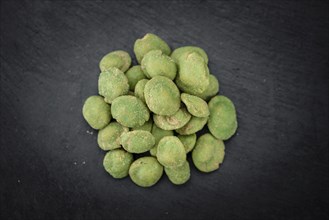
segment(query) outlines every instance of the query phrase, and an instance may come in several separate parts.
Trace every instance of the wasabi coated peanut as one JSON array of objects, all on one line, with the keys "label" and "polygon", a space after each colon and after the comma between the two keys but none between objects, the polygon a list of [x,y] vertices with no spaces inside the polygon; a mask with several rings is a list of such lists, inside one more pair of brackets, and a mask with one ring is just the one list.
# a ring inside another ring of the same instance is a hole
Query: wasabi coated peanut
[{"label": "wasabi coated peanut", "polygon": [[179,59],[179,58],[186,53],[196,52],[197,53],[201,56],[202,56],[206,64],[208,64],[208,57],[206,53],[202,48],[194,46],[184,46],[179,48],[178,48],[173,51],[171,55],[171,57],[177,64]]},{"label": "wasabi coated peanut", "polygon": [[184,146],[178,138],[174,136],[166,136],[168,137],[163,137],[158,144],[157,151],[157,158],[160,163],[161,164],[166,167],[175,167],[182,166],[186,160],[186,154]]},{"label": "wasabi coated peanut", "polygon": [[176,79],[176,83],[179,88],[183,91],[193,95],[204,92],[209,84],[209,70],[204,60],[198,53],[193,52],[191,53],[186,53],[182,55],[179,59],[178,63],[179,69]]},{"label": "wasabi coated peanut", "polygon": [[182,93],[181,95],[181,99],[184,104],[186,105],[188,112],[197,117],[205,117],[209,116],[209,111],[208,104],[202,99],[196,96],[190,95],[186,93]]},{"label": "wasabi coated peanut", "polygon": [[182,127],[186,124],[187,124],[190,119],[191,119],[191,115],[189,114],[185,108],[180,108],[174,115],[170,116],[153,115],[153,119],[155,124],[160,128],[164,130],[174,130]]},{"label": "wasabi coated peanut", "polygon": [[142,60],[141,65],[141,67],[145,75],[149,78],[160,75],[163,76],[167,77],[172,80],[176,77],[177,69],[176,64],[173,59],[166,55],[160,50],[152,50],[146,54]]},{"label": "wasabi coated peanut", "polygon": [[217,79],[214,75],[210,74],[209,77],[209,84],[205,91],[199,94],[195,94],[199,97],[207,101],[218,93],[219,89],[219,83]]},{"label": "wasabi coated peanut", "polygon": [[124,149],[129,152],[132,153],[142,153],[147,151],[151,149],[155,144],[155,139],[153,135],[150,132],[141,130],[135,130],[137,131],[132,131],[122,134],[120,138],[120,142]]},{"label": "wasabi coated peanut", "polygon": [[152,156],[156,156],[157,152],[157,146],[160,140],[164,137],[169,136],[173,136],[174,134],[175,133],[171,130],[164,130],[156,126],[156,124],[153,124],[152,130],[152,134],[155,138],[155,145],[151,150],[150,148],[150,153]]},{"label": "wasabi coated peanut", "polygon": [[156,76],[148,81],[145,86],[144,91],[144,95],[148,108],[154,113],[160,115],[173,115],[179,110],[180,106],[180,93],[177,87],[174,82],[166,77],[160,76]]},{"label": "wasabi coated peanut", "polygon": [[116,98],[122,95],[126,95],[128,93],[129,89],[128,79],[127,78],[122,71],[114,67],[112,67],[107,70],[101,73],[100,74],[98,82],[98,83],[99,94],[105,97],[104,98],[105,102],[110,103]]},{"label": "wasabi coated peanut", "polygon": [[231,100],[224,96],[215,96],[209,101],[208,106],[209,104],[210,116],[208,122],[208,126],[209,130],[211,133],[213,135],[217,138],[222,140],[226,140],[230,138],[236,131],[237,127],[237,121],[235,107]]},{"label": "wasabi coated peanut", "polygon": [[193,150],[194,147],[196,142],[197,137],[195,133],[194,134],[188,135],[179,135],[177,136],[180,140],[184,146],[185,148],[186,153],[188,153]]},{"label": "wasabi coated peanut", "polygon": [[173,168],[166,167],[164,168],[165,172],[169,179],[173,184],[180,185],[186,183],[190,178],[190,167],[188,161],[185,161],[183,165],[178,167],[171,167]]},{"label": "wasabi coated peanut", "polygon": [[146,103],[144,95],[144,91],[146,83],[150,80],[144,79],[143,79],[141,80],[136,84],[134,92],[134,95],[145,103]]},{"label": "wasabi coated peanut", "polygon": [[111,107],[111,111],[113,118],[117,120],[118,122],[124,126],[132,128],[142,126],[145,122],[149,120],[150,116],[149,110],[148,109],[144,103],[139,99],[133,96],[120,96],[113,101]]},{"label": "wasabi coated peanut", "polygon": [[104,128],[99,131],[98,134],[97,141],[100,148],[104,150],[111,150],[122,147],[120,145],[120,136],[124,133],[128,132],[130,130],[129,129],[116,122],[112,122]]},{"label": "wasabi coated peanut", "polygon": [[188,123],[184,126],[182,128],[176,129],[176,132],[182,135],[189,135],[195,133],[199,131],[204,127],[208,120],[208,117],[201,117],[203,118],[193,116],[192,117]]},{"label": "wasabi coated peanut", "polygon": [[197,168],[199,170],[203,172],[210,172],[215,170],[219,168],[219,163],[220,165],[223,161],[225,154],[225,147],[223,141],[217,139],[210,134],[208,133],[199,137],[197,141],[196,145],[193,151],[192,152],[192,158],[193,162]]},{"label": "wasabi coated peanut", "polygon": [[124,72],[130,67],[131,63],[131,59],[130,55],[126,52],[121,50],[117,50],[109,53],[102,58],[99,64],[99,69],[100,67],[101,72],[105,71],[112,67],[115,67],[119,69]]},{"label": "wasabi coated peanut", "polygon": [[122,178],[127,177],[130,166],[133,161],[133,155],[121,149],[114,149],[116,150],[109,151],[105,156],[103,161],[103,165],[105,169],[112,177],[117,178]]},{"label": "wasabi coated peanut", "polygon": [[143,187],[149,187],[157,183],[160,179],[163,173],[163,168],[157,160],[153,157],[143,157],[134,161],[131,165],[129,169],[129,175],[132,181],[137,185]]},{"label": "wasabi coated peanut", "polygon": [[150,132],[152,131],[153,123],[152,117],[151,119],[150,117],[149,121],[145,122],[143,125],[138,127],[132,128],[132,130],[142,130]]},{"label": "wasabi coated peanut", "polygon": [[171,52],[171,50],[167,43],[164,41],[159,37],[153,34],[149,33],[142,38],[143,39],[138,39],[135,41],[134,48],[134,52],[138,63],[142,63],[141,62],[145,54],[152,50],[160,50],[164,53],[162,54],[169,55]]},{"label": "wasabi coated peanut", "polygon": [[85,102],[83,106],[82,112],[84,118],[91,127],[95,129],[101,129],[103,128],[110,122],[111,118],[111,110],[109,105],[105,102],[101,96],[90,96]]},{"label": "wasabi coated peanut", "polygon": [[129,87],[130,91],[134,91],[136,84],[141,80],[146,78],[146,77],[143,72],[140,65],[136,65],[136,66],[131,67],[125,74],[128,80]]}]

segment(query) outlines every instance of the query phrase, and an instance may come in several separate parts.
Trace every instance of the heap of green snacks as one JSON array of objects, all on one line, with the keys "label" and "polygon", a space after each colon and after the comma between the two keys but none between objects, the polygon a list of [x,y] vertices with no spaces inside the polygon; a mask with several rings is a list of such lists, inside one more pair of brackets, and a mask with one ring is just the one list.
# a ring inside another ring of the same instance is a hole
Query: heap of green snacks
[{"label": "heap of green snacks", "polygon": [[[238,126],[235,107],[231,100],[224,96],[218,95],[219,87],[218,81],[214,75],[210,74],[208,66],[208,56],[203,49],[193,46],[186,46],[178,48],[172,51],[166,42],[154,34],[147,34],[141,39],[137,39],[134,45],[134,51],[137,61],[140,65],[131,66],[132,60],[127,52],[120,50],[111,52],[102,58],[99,65],[101,71],[98,82],[98,95],[91,96],[85,100],[82,112],[85,119],[93,129],[99,130],[97,141],[100,148],[107,152],[103,161],[104,169],[114,178],[123,178],[129,175],[132,181],[137,185],[143,187],[150,187],[159,181],[164,172],[173,184],[180,185],[188,181],[190,177],[190,166],[186,156],[191,151],[193,164],[199,171],[210,172],[217,170],[224,160],[225,150],[224,141],[229,139],[236,131]],[[197,137],[196,133],[204,128],[207,123],[209,132]]]}]

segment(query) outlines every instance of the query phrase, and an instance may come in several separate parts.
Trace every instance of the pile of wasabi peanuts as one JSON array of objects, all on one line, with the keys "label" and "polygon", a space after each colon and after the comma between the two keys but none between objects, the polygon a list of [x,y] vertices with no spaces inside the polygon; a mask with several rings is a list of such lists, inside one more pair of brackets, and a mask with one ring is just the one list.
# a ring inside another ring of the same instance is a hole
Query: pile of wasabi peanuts
[{"label": "pile of wasabi peanuts", "polygon": [[[87,98],[82,108],[83,117],[93,129],[99,130],[97,139],[98,145],[101,149],[107,152],[103,161],[104,168],[113,178],[123,178],[129,176],[136,185],[143,187],[150,187],[157,183],[165,172],[172,184],[180,185],[186,183],[190,178],[190,165],[187,159],[187,154],[191,151],[193,164],[201,172],[211,172],[218,169],[223,161],[225,153],[225,146],[223,141],[228,140],[237,130],[237,120],[235,107],[230,99],[222,95],[217,95],[219,91],[219,83],[215,76],[209,73],[208,62],[208,56],[204,50],[195,46],[186,46],[178,48],[172,51],[166,42],[156,35],[149,33],[134,42],[134,51],[136,59],[139,64],[131,67],[132,59],[127,52],[120,50],[110,52],[101,59],[99,66],[101,71],[98,82],[98,94]],[[202,130],[207,123],[209,132],[197,137],[196,132]]]}]

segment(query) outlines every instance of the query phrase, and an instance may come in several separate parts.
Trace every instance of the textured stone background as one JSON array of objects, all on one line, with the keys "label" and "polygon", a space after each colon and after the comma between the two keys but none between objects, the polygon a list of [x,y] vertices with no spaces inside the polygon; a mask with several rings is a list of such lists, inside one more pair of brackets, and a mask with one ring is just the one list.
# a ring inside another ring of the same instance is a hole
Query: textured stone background
[{"label": "textured stone background", "polygon": [[[328,217],[328,25],[328,1],[118,1],[16,1],[2,0],[1,5],[1,88],[0,211],[0,219],[182,219],[286,219],[323,219]],[[192,165],[192,178],[185,186],[173,186],[165,175],[155,187],[145,189],[135,186],[129,179],[113,180],[102,168],[103,152],[96,146],[97,133],[92,131],[84,121],[81,114],[82,102],[90,95],[97,93],[98,63],[102,56],[111,50],[122,49],[131,52],[135,39],[143,36],[148,31],[160,36],[174,48],[185,45],[198,45],[206,50],[210,59],[210,70],[220,80],[220,92],[233,100],[238,111],[239,129],[235,137],[226,143],[226,160],[219,170],[210,174],[202,174]]]}]

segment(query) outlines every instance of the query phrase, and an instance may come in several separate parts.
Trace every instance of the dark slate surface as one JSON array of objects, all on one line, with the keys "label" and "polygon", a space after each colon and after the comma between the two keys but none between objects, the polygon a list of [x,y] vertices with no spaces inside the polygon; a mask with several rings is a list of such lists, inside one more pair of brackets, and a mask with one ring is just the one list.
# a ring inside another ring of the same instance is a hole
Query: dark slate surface
[{"label": "dark slate surface", "polygon": [[[322,1],[167,1],[158,2],[116,1],[6,1],[1,1],[1,88],[0,215],[1,219],[179,219],[185,217],[189,219],[325,219],[328,215],[328,44],[328,1]],[[81,115],[82,102],[90,95],[97,93],[98,62],[105,53],[119,48],[131,52],[134,41],[148,32],[158,34],[174,48],[185,45],[197,45],[205,49],[209,55],[211,72],[217,76],[220,82],[220,92],[233,100],[238,110],[239,130],[235,137],[226,143],[226,159],[219,171],[203,175],[192,166],[192,178],[187,184],[179,187],[171,184],[165,175],[155,187],[147,189],[137,187],[129,179],[113,180],[102,168],[103,153],[96,145],[96,134],[84,121]]]}]

